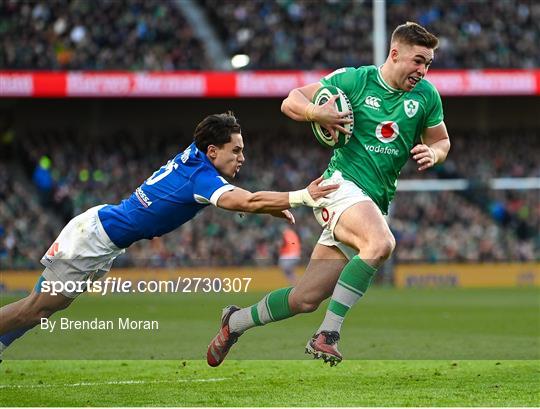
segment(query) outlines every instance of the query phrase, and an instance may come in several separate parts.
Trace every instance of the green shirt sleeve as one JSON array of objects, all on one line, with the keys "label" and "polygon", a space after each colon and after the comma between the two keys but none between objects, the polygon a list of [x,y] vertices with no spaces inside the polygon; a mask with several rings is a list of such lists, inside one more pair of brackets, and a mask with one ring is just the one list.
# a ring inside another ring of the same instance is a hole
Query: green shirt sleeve
[{"label": "green shirt sleeve", "polygon": [[427,114],[426,121],[426,127],[433,127],[440,124],[444,118],[441,98],[440,95],[434,86],[430,84],[431,91],[429,100],[430,104]]},{"label": "green shirt sleeve", "polygon": [[357,68],[349,67],[341,68],[334,71],[321,79],[320,83],[325,86],[331,85],[340,88],[349,98],[356,93],[358,89],[364,89],[366,75],[364,67]]}]

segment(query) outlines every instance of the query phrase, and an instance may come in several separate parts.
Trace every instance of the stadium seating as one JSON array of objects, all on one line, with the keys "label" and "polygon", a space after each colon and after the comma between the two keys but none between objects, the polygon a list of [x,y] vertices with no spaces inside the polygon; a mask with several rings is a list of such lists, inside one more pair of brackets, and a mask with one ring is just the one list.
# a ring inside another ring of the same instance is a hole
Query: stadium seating
[{"label": "stadium seating", "polygon": [[[229,54],[246,53],[251,59],[250,69],[317,68],[335,68],[343,66],[358,66],[372,63],[372,2],[350,1],[332,1],[318,2],[315,7],[311,0],[284,1],[262,0],[257,1],[245,0],[223,3],[218,0],[203,0],[207,11],[222,36],[226,38],[225,43]],[[419,0],[387,0],[387,19],[388,37],[397,25],[404,23],[404,15],[408,20],[418,22],[440,36],[440,45],[434,64],[434,68],[534,68],[540,65],[539,57],[535,50],[540,34],[539,25],[535,23],[540,17],[540,7],[536,2],[528,0],[493,0],[485,1],[439,0],[427,2]]]},{"label": "stadium seating", "polygon": [[0,3],[0,35],[1,39],[0,56],[1,69],[65,70],[158,70],[163,71],[208,68],[204,47],[196,37],[183,16],[172,2],[155,0],[121,0],[103,1],[97,6],[85,0],[58,0],[50,2],[30,2],[4,1]]},{"label": "stadium seating", "polygon": [[[212,69],[205,45],[196,36],[193,29],[173,2],[154,0],[103,0],[98,7],[91,7],[89,1],[73,0],[57,0],[53,2],[30,2],[4,1],[0,3],[0,33],[2,44],[0,48],[0,65],[1,69],[150,70]],[[250,55],[249,69],[331,69],[343,66],[372,64],[372,2],[348,0],[344,1],[319,1],[314,8],[312,0],[277,1],[273,0],[238,0],[227,2],[216,0],[201,0],[200,4],[218,37],[225,54],[231,57],[239,52]],[[433,67],[438,68],[532,68],[540,66],[540,57],[536,51],[540,32],[537,22],[540,18],[540,6],[533,0],[445,1],[387,0],[387,27],[390,31],[405,18],[418,22],[439,35],[441,41]]]},{"label": "stadium seating", "polygon": [[[490,177],[540,177],[540,166],[531,153],[540,151],[540,140],[535,131],[509,130],[490,133],[452,134],[452,149],[447,163],[419,175],[412,161],[402,170],[401,179],[465,178],[476,188],[458,192],[398,193],[392,212],[392,227],[398,240],[396,256],[400,261],[431,260],[530,260],[540,253],[540,212],[536,191],[491,190],[486,187]],[[114,203],[130,194],[134,187],[177,152],[178,143],[171,135],[135,136],[128,131],[101,136],[99,142],[80,130],[32,132],[13,142],[0,119],[0,200],[0,267],[18,268],[37,267],[39,259],[68,219],[97,204]],[[82,0],[56,0],[48,2],[24,2],[7,0],[0,3],[0,70],[153,70],[210,69],[205,45],[199,40],[175,3],[156,0],[102,0],[97,8]],[[247,69],[323,69],[372,63],[372,1],[320,1],[315,8],[310,0],[275,1],[271,0],[202,0],[194,4],[201,6],[229,56],[246,52],[252,60]],[[440,35],[441,42],[434,68],[528,68],[540,66],[536,45],[540,36],[540,5],[531,0],[449,1],[387,0],[388,30],[401,23],[404,14]],[[220,210],[207,211],[178,231],[148,243],[138,243],[117,262],[122,265],[268,264],[276,257],[280,224],[268,216],[223,217]],[[297,189],[320,174],[329,158],[329,151],[301,141],[291,148],[286,134],[269,146],[263,133],[248,145],[247,160],[237,183],[250,190],[267,189],[284,190]],[[296,209],[297,229],[303,241],[303,258],[307,258],[320,230],[309,209]]]},{"label": "stadium seating", "polygon": [[[0,168],[0,265],[5,268],[37,267],[39,260],[67,220],[92,206],[103,203],[115,203],[128,196],[135,187],[176,152],[177,146],[171,136],[136,138],[126,132],[110,135],[97,141],[80,134],[46,132],[38,135],[28,135],[21,139],[17,162],[23,164],[21,179],[8,178],[8,164]],[[396,256],[399,261],[484,260],[532,260],[540,251],[540,209],[535,191],[474,189],[460,192],[398,192],[391,214],[391,226],[398,241]],[[264,215],[225,215],[222,210],[211,209],[203,212],[189,224],[164,237],[135,244],[118,262],[120,266],[168,266],[269,264],[274,262],[279,244],[281,222]],[[402,174],[403,178],[441,178],[458,177],[479,180],[486,177],[525,176],[539,176],[538,163],[526,159],[530,150],[539,148],[533,133],[511,131],[488,135],[493,144],[477,142],[468,135],[454,135],[451,156],[445,164],[424,174],[417,173],[413,162],[409,163]],[[265,189],[284,190],[297,189],[319,175],[327,162],[331,151],[300,141],[291,148],[287,134],[271,145],[263,143],[267,138],[262,134],[249,142],[246,161],[237,182],[240,186],[253,190]],[[308,208],[295,210],[298,231],[303,243],[303,256],[306,260],[321,231]],[[44,155],[50,159],[50,173],[54,180],[54,187],[50,194],[43,194],[32,179]],[[517,133],[524,142],[509,149]],[[477,161],[481,144],[484,160]]]}]

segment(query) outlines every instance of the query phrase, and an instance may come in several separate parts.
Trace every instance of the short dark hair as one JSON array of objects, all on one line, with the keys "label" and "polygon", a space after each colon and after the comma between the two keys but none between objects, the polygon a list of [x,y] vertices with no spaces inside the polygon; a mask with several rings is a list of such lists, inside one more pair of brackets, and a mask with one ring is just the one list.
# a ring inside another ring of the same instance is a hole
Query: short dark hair
[{"label": "short dark hair", "polygon": [[224,113],[210,115],[203,119],[197,126],[194,132],[194,141],[197,148],[206,154],[209,145],[214,145],[220,147],[231,141],[231,134],[236,133],[241,133],[241,128],[232,110]]},{"label": "short dark hair", "polygon": [[437,37],[418,24],[413,22],[406,22],[406,23],[398,26],[391,35],[391,43],[396,41],[402,43],[410,45],[417,45],[426,47],[431,49],[435,49],[439,46],[439,41]]}]

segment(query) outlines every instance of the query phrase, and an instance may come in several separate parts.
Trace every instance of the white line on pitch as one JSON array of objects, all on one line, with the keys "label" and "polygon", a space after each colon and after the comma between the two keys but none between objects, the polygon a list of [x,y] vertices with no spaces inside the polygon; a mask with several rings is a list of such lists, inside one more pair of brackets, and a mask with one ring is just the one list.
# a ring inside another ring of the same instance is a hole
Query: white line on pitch
[{"label": "white line on pitch", "polygon": [[230,378],[210,378],[206,379],[190,379],[168,380],[155,380],[153,381],[137,380],[110,381],[106,382],[83,382],[68,384],[48,384],[26,385],[0,385],[0,389],[7,389],[40,388],[63,387],[97,386],[112,385],[121,385],[144,384],[176,383],[206,382],[217,382],[226,380]]}]

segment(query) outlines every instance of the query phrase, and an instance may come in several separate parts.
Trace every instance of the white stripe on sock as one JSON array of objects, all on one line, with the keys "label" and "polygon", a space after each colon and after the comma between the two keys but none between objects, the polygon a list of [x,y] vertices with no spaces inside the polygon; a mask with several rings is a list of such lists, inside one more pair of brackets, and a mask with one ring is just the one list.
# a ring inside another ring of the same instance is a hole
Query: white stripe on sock
[{"label": "white stripe on sock", "polygon": [[334,300],[350,308],[352,306],[361,298],[361,296],[338,283],[335,288],[332,296],[332,300]]},{"label": "white stripe on sock", "polygon": [[262,324],[266,324],[273,321],[273,320],[268,309],[267,304],[268,295],[266,295],[257,305],[258,315],[259,313],[259,319]]}]

